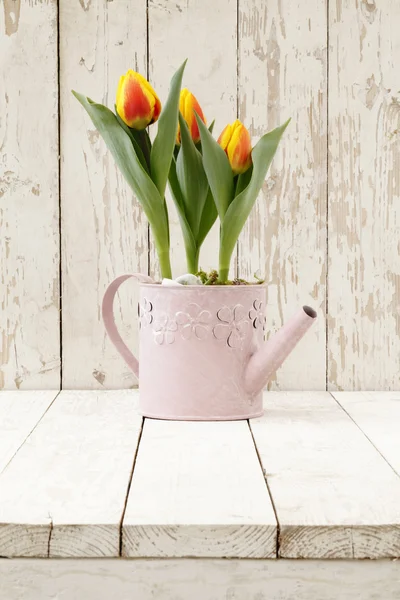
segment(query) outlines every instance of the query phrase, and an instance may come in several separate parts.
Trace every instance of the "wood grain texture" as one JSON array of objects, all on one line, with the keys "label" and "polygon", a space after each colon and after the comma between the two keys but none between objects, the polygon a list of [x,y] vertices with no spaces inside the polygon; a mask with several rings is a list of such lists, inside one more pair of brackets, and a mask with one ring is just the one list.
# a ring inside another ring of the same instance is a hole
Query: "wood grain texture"
[{"label": "wood grain texture", "polygon": [[334,397],[360,428],[397,473],[400,475],[400,434],[399,430],[400,418],[400,392],[388,392],[332,392]]},{"label": "wood grain texture", "polygon": [[58,103],[57,80],[57,1],[35,2],[28,0],[5,0],[0,8],[0,389],[58,389],[60,385],[59,290],[58,174]]},{"label": "wood grain texture", "polygon": [[[60,0],[60,58],[62,166],[61,165],[63,268],[63,388],[128,388],[137,384],[136,378],[122,360],[106,336],[100,313],[102,298],[107,286],[117,275],[137,271],[148,273],[148,230],[145,218],[129,187],[125,182],[98,133],[80,105],[70,92],[74,89],[113,108],[119,76],[129,68],[146,73],[146,0],[116,0],[112,2],[79,0]],[[116,314],[121,333],[130,347],[136,351],[138,345],[137,304],[134,284],[126,284],[119,293],[120,304],[116,302]]]},{"label": "wood grain texture", "polygon": [[265,133],[291,117],[292,121],[285,133],[255,208],[241,235],[239,243],[239,274],[250,280],[257,271],[267,281],[267,331],[273,333],[304,303],[313,306],[319,313],[317,324],[279,370],[269,387],[277,389],[325,389],[325,337],[326,219],[326,168],[327,52],[326,1],[316,3],[312,0],[273,0],[267,3],[262,0],[239,0],[239,117],[249,129],[254,143]]},{"label": "wood grain texture", "polygon": [[1,500],[0,505],[0,556],[15,557],[92,557],[119,556],[120,524],[142,421],[137,412],[137,391],[100,391],[70,392],[63,390],[32,434],[0,477]]},{"label": "wood grain texture", "polygon": [[400,4],[395,0],[384,2],[340,0],[330,3],[329,26],[330,51],[329,118],[330,135],[329,142],[329,335],[328,340],[329,390],[400,389],[400,185],[400,74],[398,66],[400,58],[399,30],[400,26]]},{"label": "wood grain texture", "polygon": [[0,473],[1,473],[36,426],[57,395],[56,391],[4,391],[0,393]]},{"label": "wood grain texture", "polygon": [[280,527],[279,556],[286,558],[383,558],[400,556],[400,479],[329,393],[323,392],[265,393],[265,416],[251,421],[251,427],[271,493]]},{"label": "wood grain texture", "polygon": [[[170,78],[179,65],[188,57],[188,61],[184,76],[183,87],[187,87],[196,95],[209,124],[215,119],[214,133],[218,136],[226,124],[235,120],[237,99],[237,13],[236,0],[190,0],[178,0],[174,3],[167,0],[149,0],[149,79],[164,100],[167,96]],[[175,276],[187,272],[186,262],[183,240],[177,214],[169,195],[167,195],[171,224],[171,261]],[[208,240],[204,243],[200,258],[200,266],[206,270],[218,268],[219,228],[215,225]],[[151,274],[158,274],[158,262],[153,245],[151,251]]]},{"label": "wood grain texture", "polygon": [[122,556],[129,557],[218,557],[274,558],[276,554],[276,520],[248,427],[247,422],[200,423],[196,422],[167,422],[146,419],[127,504],[122,531]]},{"label": "wood grain texture", "polygon": [[185,559],[175,560],[148,560],[138,559],[134,561],[109,559],[97,560],[83,560],[65,559],[61,561],[48,561],[29,559],[0,560],[0,596],[9,600],[79,600],[83,598],[101,600],[137,598],[141,600],[241,600],[373,600],[381,599],[390,600],[400,600],[400,561],[362,561],[236,560]]}]

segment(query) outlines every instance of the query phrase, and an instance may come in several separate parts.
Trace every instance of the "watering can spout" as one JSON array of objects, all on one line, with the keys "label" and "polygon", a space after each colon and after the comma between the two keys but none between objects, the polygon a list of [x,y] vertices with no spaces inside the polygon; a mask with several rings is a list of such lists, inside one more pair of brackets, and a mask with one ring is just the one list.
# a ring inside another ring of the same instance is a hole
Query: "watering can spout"
[{"label": "watering can spout", "polygon": [[261,391],[267,383],[274,372],[281,366],[283,362],[314,322],[316,318],[317,314],[315,310],[307,306],[303,306],[271,339],[252,355],[247,366],[245,374],[245,385],[246,391],[250,394],[255,394]]}]

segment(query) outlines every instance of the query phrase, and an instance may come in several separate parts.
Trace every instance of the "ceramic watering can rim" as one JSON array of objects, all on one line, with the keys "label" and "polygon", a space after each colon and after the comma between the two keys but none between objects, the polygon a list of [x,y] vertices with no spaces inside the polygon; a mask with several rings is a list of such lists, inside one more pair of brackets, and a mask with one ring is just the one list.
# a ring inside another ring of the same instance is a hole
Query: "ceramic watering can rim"
[{"label": "ceramic watering can rim", "polygon": [[[181,291],[183,290],[206,291],[228,290],[237,290],[241,292],[248,291],[252,292],[256,289],[260,288],[264,289],[269,285],[266,283],[259,283],[235,284],[224,284],[202,285],[177,285],[163,286],[160,281],[159,283],[148,281],[138,280],[140,287],[146,287],[166,290]],[[311,307],[303,304],[302,309],[308,317],[314,318],[317,316],[317,312]]]},{"label": "ceramic watering can rim", "polygon": [[159,289],[159,288],[171,290],[182,290],[186,289],[193,290],[205,290],[209,291],[219,289],[219,290],[224,289],[237,289],[243,292],[246,289],[254,291],[255,288],[267,288],[267,283],[235,284],[223,284],[201,285],[188,285],[184,284],[170,285],[162,285],[161,282],[157,283],[152,283],[143,281],[139,281],[139,285],[142,286]]}]

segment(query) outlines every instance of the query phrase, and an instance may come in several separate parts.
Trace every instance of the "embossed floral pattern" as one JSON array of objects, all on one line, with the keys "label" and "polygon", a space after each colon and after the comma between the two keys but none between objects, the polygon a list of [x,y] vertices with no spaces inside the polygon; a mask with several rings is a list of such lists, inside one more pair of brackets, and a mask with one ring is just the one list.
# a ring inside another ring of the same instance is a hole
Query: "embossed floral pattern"
[{"label": "embossed floral pattern", "polygon": [[211,312],[204,310],[196,303],[190,303],[187,307],[186,311],[180,311],[176,313],[176,319],[179,326],[180,333],[183,339],[189,339],[193,336],[200,340],[206,339],[209,334],[210,330]]},{"label": "embossed floral pattern", "polygon": [[266,319],[263,308],[263,303],[259,299],[254,300],[252,309],[249,312],[249,317],[252,322],[254,329],[261,328],[265,330],[266,323]]},{"label": "embossed floral pattern", "polygon": [[156,343],[160,345],[167,344],[172,344],[175,340],[175,333],[178,328],[177,322],[174,320],[169,318],[167,314],[163,313],[156,316],[153,326],[154,339]]},{"label": "embossed floral pattern", "polygon": [[151,302],[144,298],[143,303],[138,305],[139,321],[141,326],[147,326],[152,324],[153,320],[153,306]]},{"label": "embossed floral pattern", "polygon": [[243,306],[238,304],[232,308],[227,306],[225,306],[218,310],[217,315],[219,323],[216,324],[213,329],[213,334],[216,339],[226,341],[227,345],[232,348],[240,348],[246,336],[249,324],[248,317]]}]

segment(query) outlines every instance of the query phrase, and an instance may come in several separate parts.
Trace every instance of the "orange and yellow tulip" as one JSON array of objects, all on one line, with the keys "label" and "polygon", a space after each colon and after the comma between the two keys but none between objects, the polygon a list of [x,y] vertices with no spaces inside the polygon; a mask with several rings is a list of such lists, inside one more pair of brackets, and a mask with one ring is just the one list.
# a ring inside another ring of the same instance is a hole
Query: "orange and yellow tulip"
[{"label": "orange and yellow tulip", "polygon": [[120,77],[116,98],[116,110],[121,119],[131,128],[138,130],[143,130],[149,125],[157,121],[161,111],[161,104],[157,95],[152,87],[147,80],[138,73],[132,70],[128,70],[126,74]]},{"label": "orange and yellow tulip", "polygon": [[[192,138],[195,144],[200,141],[200,135],[198,125],[195,116],[195,111],[202,121],[206,124],[206,120],[202,110],[195,96],[186,88],[182,90],[181,89],[179,109],[188,126]],[[180,129],[178,125],[177,139],[176,137],[176,145],[181,143]]]},{"label": "orange and yellow tulip", "polygon": [[226,126],[219,137],[218,142],[227,155],[234,174],[237,175],[243,173],[248,170],[252,163],[251,152],[251,140],[249,132],[239,119],[235,121],[235,122]]}]

